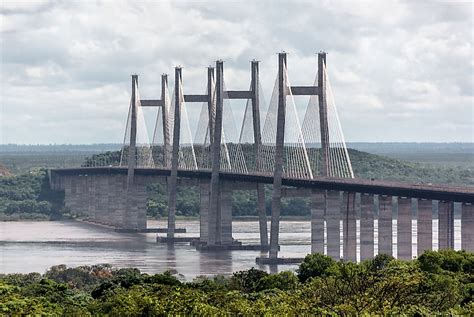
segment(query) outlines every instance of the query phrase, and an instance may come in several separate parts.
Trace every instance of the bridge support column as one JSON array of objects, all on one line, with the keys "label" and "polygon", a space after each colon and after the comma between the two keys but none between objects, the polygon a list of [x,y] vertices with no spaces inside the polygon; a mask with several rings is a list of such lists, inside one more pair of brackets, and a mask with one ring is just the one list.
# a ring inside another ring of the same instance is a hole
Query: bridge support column
[{"label": "bridge support column", "polygon": [[209,210],[208,245],[212,246],[221,241],[219,233],[220,229],[219,203],[220,193],[220,183],[219,179],[220,161],[221,142],[223,119],[223,100],[224,96],[223,75],[223,61],[216,61],[216,107],[214,123],[214,137],[211,146],[211,162],[212,168],[210,188],[210,206]]},{"label": "bridge support column", "polygon": [[311,196],[311,253],[319,253],[324,254],[324,225],[325,203],[325,191],[313,189]]},{"label": "bridge support column", "polygon": [[[259,62],[255,60],[251,62],[251,80],[252,102],[252,114],[254,135],[255,151],[256,162],[255,162],[257,169],[260,165],[260,148],[262,143],[261,138],[260,118],[259,95]],[[263,247],[268,245],[268,235],[266,214],[265,201],[265,191],[264,184],[258,183],[257,186],[257,205],[259,221],[260,243]]]},{"label": "bridge support column", "polygon": [[175,67],[175,94],[174,98],[175,102],[174,107],[174,117],[173,138],[171,162],[171,172],[168,181],[168,190],[169,194],[168,207],[168,225],[167,238],[172,239],[174,238],[175,230],[176,226],[175,222],[177,187],[177,176],[178,160],[180,136],[180,121],[181,101],[182,103],[181,96],[182,96],[181,87],[182,75],[180,67]]},{"label": "bridge support column", "polygon": [[454,206],[453,202],[440,201],[438,205],[438,249],[454,249]]},{"label": "bridge support column", "polygon": [[378,254],[384,254],[393,255],[393,243],[392,239],[393,235],[392,220],[393,219],[392,214],[392,196],[379,195],[379,204],[378,227]]},{"label": "bridge support column", "polygon": [[287,86],[286,73],[287,57],[286,53],[279,53],[279,64],[278,81],[279,93],[277,117],[276,139],[273,188],[272,205],[271,231],[270,236],[270,248],[269,257],[272,259],[277,259],[279,244],[279,230],[282,190],[283,162],[284,146],[285,122],[286,110],[286,91]]},{"label": "bridge support column", "polygon": [[137,207],[136,218],[136,229],[139,230],[145,230],[147,226],[146,209],[147,195],[146,184],[144,179],[139,177],[138,181],[141,183],[136,186],[135,199],[135,206]]},{"label": "bridge support column", "polygon": [[411,198],[402,197],[398,197],[398,203],[397,226],[397,258],[404,260],[412,260],[412,211],[411,209],[412,205]]},{"label": "bridge support column", "polygon": [[106,176],[101,176],[97,177],[96,182],[96,197],[97,195],[96,202],[96,213],[101,215],[104,222],[106,221],[111,224],[112,220],[110,216],[109,209],[108,199],[109,181],[109,175],[104,175]]},{"label": "bridge support column", "polygon": [[370,259],[374,257],[374,198],[373,194],[361,194],[361,200],[360,233],[360,262],[366,259]]},{"label": "bridge support column", "polygon": [[344,192],[343,195],[343,237],[344,244],[343,245],[343,259],[351,261],[356,262],[357,258],[356,257],[356,218],[355,193],[349,192]]},{"label": "bridge support column", "polygon": [[163,165],[166,169],[170,167],[171,155],[171,151],[170,132],[168,116],[169,116],[169,108],[168,82],[168,74],[162,74],[161,79],[161,93],[162,109],[161,107],[162,113],[162,120],[163,124],[162,128],[163,138]]},{"label": "bridge support column", "polygon": [[108,192],[108,202],[109,216],[111,221],[115,227],[123,227],[124,221],[124,212],[126,204],[124,198],[124,194],[126,191],[126,184],[123,183],[127,179],[121,175],[111,175],[110,178]]},{"label": "bridge support column", "polygon": [[327,240],[327,255],[336,260],[340,260],[340,216],[341,212],[340,197],[340,192],[336,191],[328,190],[326,193],[326,214]]},{"label": "bridge support column", "polygon": [[232,244],[232,191],[229,185],[225,183],[221,186],[220,197],[220,241],[221,245],[228,245]]},{"label": "bridge support column", "polygon": [[80,216],[87,217],[91,217],[91,215],[86,205],[82,203],[87,200],[88,191],[86,181],[87,176],[80,175],[77,179],[76,186],[76,195],[78,202],[78,207],[77,211]]},{"label": "bridge support column", "polygon": [[463,250],[470,252],[474,252],[474,205],[472,204],[463,203],[461,207],[461,246]]},{"label": "bridge support column", "polygon": [[99,223],[103,223],[103,216],[97,209],[97,194],[98,190],[97,185],[97,180],[98,176],[96,175],[92,175],[88,177],[89,179],[89,194],[88,209],[90,214],[94,215],[94,221],[95,221]]},{"label": "bridge support column", "polygon": [[329,134],[328,117],[327,110],[326,87],[326,78],[325,74],[326,56],[326,52],[319,52],[318,55],[318,85],[320,89],[320,94],[318,95],[319,107],[320,129],[321,142],[322,156],[322,176],[330,176],[329,145]]},{"label": "bridge support column", "polygon": [[209,222],[208,224],[209,218],[208,216],[209,212],[209,194],[210,196],[209,187],[209,182],[202,180],[200,182],[200,242],[204,243],[208,243],[208,230]]},{"label": "bridge support column", "polygon": [[76,207],[74,201],[74,197],[76,189],[75,188],[73,184],[73,177],[70,177],[66,176],[65,178],[64,176],[64,181],[65,201],[65,207],[71,211],[72,213]]},{"label": "bridge support column", "polygon": [[257,209],[259,221],[260,242],[261,246],[268,246],[268,239],[267,218],[266,214],[265,195],[265,191],[264,184],[257,184]]},{"label": "bridge support column", "polygon": [[433,205],[432,200],[418,199],[417,232],[417,254],[418,258],[425,250],[432,250],[432,210]]}]

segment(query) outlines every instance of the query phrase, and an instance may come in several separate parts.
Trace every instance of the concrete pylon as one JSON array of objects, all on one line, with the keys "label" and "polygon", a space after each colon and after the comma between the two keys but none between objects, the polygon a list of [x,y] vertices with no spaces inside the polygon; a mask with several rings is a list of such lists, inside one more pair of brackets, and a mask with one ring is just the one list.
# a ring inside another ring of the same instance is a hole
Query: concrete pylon
[{"label": "concrete pylon", "polygon": [[440,201],[438,205],[438,249],[454,249],[454,206],[453,202]]},{"label": "concrete pylon", "polygon": [[279,228],[282,191],[283,162],[284,146],[285,123],[286,109],[287,83],[286,77],[287,53],[279,53],[278,83],[279,91],[276,136],[276,142],[274,166],[273,193],[272,200],[272,210],[269,259],[277,259],[279,246]]},{"label": "concrete pylon", "polygon": [[223,73],[223,61],[216,61],[216,107],[215,111],[214,134],[211,149],[211,163],[212,167],[210,189],[209,227],[208,228],[208,245],[215,245],[220,242],[220,214],[219,202],[220,192],[220,183],[219,179],[221,142],[223,119],[223,102],[224,98]]},{"label": "concrete pylon", "polygon": [[324,225],[325,203],[325,191],[321,190],[313,189],[311,195],[311,245],[311,253],[319,253],[324,254]]},{"label": "concrete pylon", "polygon": [[207,78],[208,82],[207,86],[208,102],[208,114],[209,122],[208,120],[209,130],[209,137],[211,149],[212,149],[212,143],[214,139],[214,127],[216,107],[215,102],[215,88],[214,77],[215,71],[214,67],[209,66],[211,67],[208,67],[208,76]]},{"label": "concrete pylon", "polygon": [[163,137],[163,163],[165,168],[170,167],[171,157],[171,144],[170,140],[169,119],[169,105],[167,104],[168,96],[168,74],[162,74],[161,79],[161,97],[162,105]]},{"label": "concrete pylon", "polygon": [[418,199],[417,232],[417,254],[418,258],[425,250],[432,250],[432,242],[433,238],[432,233],[432,215],[433,205],[432,200]]},{"label": "concrete pylon", "polygon": [[180,137],[180,135],[181,102],[182,102],[181,98],[182,92],[181,93],[182,71],[181,67],[175,67],[175,88],[174,95],[175,93],[174,115],[173,138],[171,161],[171,171],[170,176],[168,179],[168,190],[169,194],[168,207],[168,226],[167,237],[172,239],[174,236],[176,224],[175,223],[176,203],[177,189],[177,178],[178,160]]},{"label": "concrete pylon", "polygon": [[[261,136],[260,117],[260,109],[259,86],[259,62],[254,60],[251,63],[251,70],[252,112],[253,122],[254,138],[255,148],[256,166],[260,166],[260,148],[262,144]],[[268,246],[268,236],[266,212],[265,201],[265,191],[264,184],[258,182],[257,187],[257,208],[259,220],[260,242],[261,246]]]},{"label": "concrete pylon", "polygon": [[329,146],[329,137],[328,114],[327,108],[326,85],[325,69],[326,61],[326,53],[321,51],[318,55],[318,82],[319,92],[318,96],[319,106],[320,130],[321,141],[322,155],[322,176],[331,176],[330,173]]},{"label": "concrete pylon", "polygon": [[221,186],[220,197],[220,220],[219,224],[220,234],[220,245],[232,245],[232,190],[230,184],[223,182]]},{"label": "concrete pylon", "polygon": [[325,214],[327,233],[327,255],[336,260],[340,260],[340,219],[341,214],[340,193],[339,191],[328,190],[326,193],[326,214]]},{"label": "concrete pylon", "polygon": [[470,252],[474,252],[474,204],[463,203],[461,207],[461,246],[463,250]]},{"label": "concrete pylon", "polygon": [[398,201],[397,228],[397,258],[404,260],[412,260],[412,212],[411,208],[412,204],[411,198],[402,197],[398,197],[397,201]]},{"label": "concrete pylon", "polygon": [[[128,164],[127,181],[126,198],[127,196],[126,204],[124,210],[123,223],[123,227],[127,229],[134,229],[134,224],[133,219],[136,218],[135,211],[131,202],[134,195],[135,189],[134,179],[135,177],[135,170],[137,162],[136,151],[137,123],[137,108],[136,91],[138,84],[138,75],[132,75],[132,83],[131,118],[130,122],[131,126],[130,133],[130,143],[128,151]],[[93,186],[94,192],[97,190]],[[95,196],[93,197],[95,202]],[[97,206],[94,204],[94,208]]]},{"label": "concrete pylon", "polygon": [[356,233],[356,214],[355,193],[351,192],[343,192],[342,210],[343,218],[343,258],[346,260],[356,262],[357,258],[356,257],[357,246]]},{"label": "concrete pylon", "polygon": [[209,211],[209,206],[210,186],[209,181],[205,180],[200,180],[199,184],[200,196],[200,242],[204,243],[208,243],[208,231],[209,221],[208,217]]},{"label": "concrete pylon", "polygon": [[374,198],[373,194],[361,194],[360,217],[360,260],[362,261],[368,259],[374,258]]},{"label": "concrete pylon", "polygon": [[130,136],[130,142],[128,156],[128,167],[127,186],[133,186],[134,173],[136,166],[136,148],[137,126],[137,117],[136,94],[136,89],[138,85],[138,75],[132,75],[132,86],[131,109],[131,118],[130,125],[131,123]]},{"label": "concrete pylon", "polygon": [[393,241],[392,214],[393,207],[392,200],[392,196],[379,195],[379,204],[378,227],[378,254],[384,254],[393,255]]}]

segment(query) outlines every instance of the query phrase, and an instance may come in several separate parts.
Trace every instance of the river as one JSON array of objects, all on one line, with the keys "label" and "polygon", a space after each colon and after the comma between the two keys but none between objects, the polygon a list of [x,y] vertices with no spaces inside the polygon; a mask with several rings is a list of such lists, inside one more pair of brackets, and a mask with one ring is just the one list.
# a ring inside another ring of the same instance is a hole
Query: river
[{"label": "river", "polygon": [[[136,234],[117,233],[110,229],[75,221],[52,221],[38,222],[18,221],[18,222],[0,222],[0,273],[11,273],[44,272],[53,265],[63,264],[74,266],[108,263],[116,267],[135,267],[146,273],[158,273],[170,269],[175,270],[188,280],[201,275],[211,275],[220,274],[229,275],[233,272],[253,267],[272,272],[297,269],[297,265],[283,265],[276,267],[260,266],[255,263],[255,258],[261,256],[261,251],[251,251],[199,252],[186,243],[171,245],[156,243],[156,233]],[[280,231],[281,257],[301,257],[310,252],[310,223],[306,221],[282,221]],[[233,237],[247,244],[257,244],[259,239],[257,222],[233,221]],[[187,228],[187,234],[177,234],[177,236],[199,236],[199,221],[177,221],[177,228]],[[455,248],[460,249],[460,221],[455,219]],[[147,223],[149,228],[166,227],[165,221],[152,220]],[[436,219],[433,224],[435,242],[433,247],[437,249],[437,224]],[[416,232],[416,221],[413,221],[413,231]],[[416,255],[416,243],[412,248]],[[414,235],[413,241],[417,242]]]}]

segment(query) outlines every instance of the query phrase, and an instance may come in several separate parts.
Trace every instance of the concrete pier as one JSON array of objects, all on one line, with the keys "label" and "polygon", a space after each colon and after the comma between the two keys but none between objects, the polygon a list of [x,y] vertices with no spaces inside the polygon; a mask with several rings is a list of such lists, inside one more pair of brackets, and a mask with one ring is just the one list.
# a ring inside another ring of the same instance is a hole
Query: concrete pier
[{"label": "concrete pier", "polygon": [[232,191],[229,185],[224,182],[221,187],[220,196],[220,239],[221,237],[220,244],[223,245],[232,245]]},{"label": "concrete pier", "polygon": [[453,202],[440,201],[438,204],[438,249],[454,249],[454,206]]},{"label": "concrete pier", "polygon": [[397,227],[397,259],[408,260],[412,259],[412,223],[411,198],[402,197],[398,197],[397,202],[398,202]]},{"label": "concrete pier", "polygon": [[311,206],[311,253],[319,253],[324,254],[324,225],[325,203],[325,191],[313,189],[310,202]]},{"label": "concrete pier", "polygon": [[374,254],[374,196],[371,194],[361,194],[360,225],[360,260],[363,261],[363,260],[373,258]]},{"label": "concrete pier", "polygon": [[463,203],[461,207],[461,245],[462,249],[470,252],[474,252],[474,204]]},{"label": "concrete pier", "polygon": [[344,192],[343,195],[342,207],[343,223],[343,258],[346,260],[356,262],[357,258],[356,257],[357,246],[356,233],[356,216],[355,193],[348,192]]},{"label": "concrete pier", "polygon": [[339,260],[340,258],[340,191],[326,191],[326,214],[327,238],[327,255],[334,259]]},{"label": "concrete pier", "polygon": [[378,199],[379,203],[378,228],[378,254],[384,254],[393,255],[393,243],[392,239],[393,235],[392,220],[393,219],[392,215],[393,207],[392,200],[392,196],[379,195]]},{"label": "concrete pier", "polygon": [[432,200],[419,199],[418,202],[417,230],[417,256],[419,256],[426,250],[432,250],[432,213],[433,207]]},{"label": "concrete pier", "polygon": [[200,242],[204,243],[208,243],[208,236],[209,216],[208,218],[209,210],[209,206],[210,200],[209,202],[210,192],[210,186],[209,181],[201,180],[199,185],[200,193]]}]

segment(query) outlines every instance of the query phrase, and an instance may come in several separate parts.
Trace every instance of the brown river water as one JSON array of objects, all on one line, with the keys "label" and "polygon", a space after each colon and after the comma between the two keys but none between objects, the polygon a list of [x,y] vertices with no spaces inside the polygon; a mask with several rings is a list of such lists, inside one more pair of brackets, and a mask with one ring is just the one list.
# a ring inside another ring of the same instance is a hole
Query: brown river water
[{"label": "brown river water", "polygon": [[[135,267],[146,273],[159,273],[170,269],[175,270],[188,280],[201,275],[211,275],[220,274],[229,275],[233,272],[254,267],[271,272],[296,269],[297,265],[281,265],[277,266],[257,265],[255,259],[263,254],[259,251],[198,252],[186,243],[171,245],[156,243],[156,233],[136,234],[117,233],[110,229],[74,221],[36,222],[20,221],[18,222],[0,222],[0,273],[11,273],[44,272],[53,265],[64,264],[70,266],[89,265],[107,263],[117,267]],[[280,228],[281,257],[302,257],[310,252],[310,221],[282,221]],[[259,243],[258,222],[233,221],[233,237],[245,244],[255,244]],[[187,233],[176,235],[197,237],[199,233],[199,221],[177,221],[177,228],[187,228]],[[459,220],[455,220],[455,248],[460,249]],[[149,220],[148,228],[166,227],[166,221]],[[433,247],[437,249],[437,220],[433,224],[434,240]],[[413,221],[413,230],[416,235],[416,221]],[[413,244],[413,251],[416,256],[416,244]],[[396,233],[396,220],[393,224]],[[377,242],[377,231],[374,240]],[[417,242],[414,235],[413,241]]]}]

